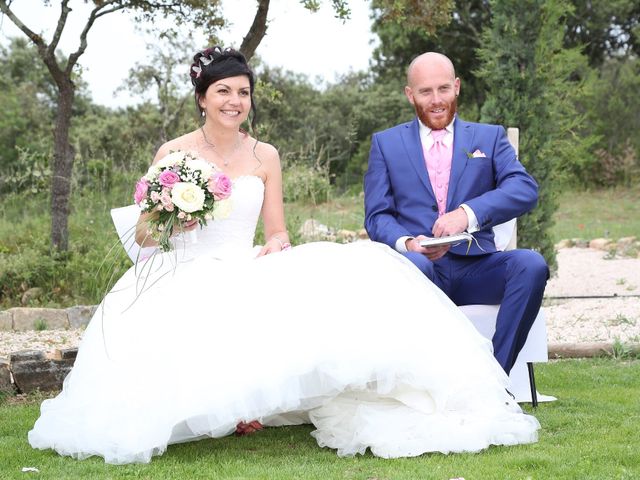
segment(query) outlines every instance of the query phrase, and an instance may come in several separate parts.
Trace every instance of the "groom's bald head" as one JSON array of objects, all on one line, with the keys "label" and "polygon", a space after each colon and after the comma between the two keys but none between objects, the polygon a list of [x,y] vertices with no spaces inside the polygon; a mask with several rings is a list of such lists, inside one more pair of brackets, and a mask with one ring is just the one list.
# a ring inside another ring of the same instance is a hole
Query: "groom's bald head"
[{"label": "groom's bald head", "polygon": [[416,78],[435,70],[445,73],[453,80],[455,80],[455,69],[453,64],[447,56],[437,52],[426,52],[414,58],[407,69],[407,84],[410,86],[415,83]]}]

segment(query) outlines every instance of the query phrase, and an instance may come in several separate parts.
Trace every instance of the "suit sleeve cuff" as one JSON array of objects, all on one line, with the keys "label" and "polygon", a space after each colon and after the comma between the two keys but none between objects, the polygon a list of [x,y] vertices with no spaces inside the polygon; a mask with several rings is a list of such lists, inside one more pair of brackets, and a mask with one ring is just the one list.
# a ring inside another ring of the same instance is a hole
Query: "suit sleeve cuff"
[{"label": "suit sleeve cuff", "polygon": [[402,236],[396,241],[395,246],[396,251],[400,253],[407,253],[406,242],[407,240],[412,239],[415,237],[407,236]]},{"label": "suit sleeve cuff", "polygon": [[477,232],[479,229],[478,222],[475,214],[469,206],[465,204],[461,204],[460,207],[464,210],[467,215],[468,219],[468,223],[467,232],[472,233]]}]

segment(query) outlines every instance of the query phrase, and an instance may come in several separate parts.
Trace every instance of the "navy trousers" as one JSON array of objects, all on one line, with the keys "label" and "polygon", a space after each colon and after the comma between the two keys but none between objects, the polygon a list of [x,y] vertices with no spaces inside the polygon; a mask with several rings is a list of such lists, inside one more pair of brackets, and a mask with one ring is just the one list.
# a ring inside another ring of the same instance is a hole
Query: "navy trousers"
[{"label": "navy trousers", "polygon": [[491,305],[500,304],[493,343],[494,356],[508,375],[526,341],[530,329],[539,311],[542,301],[545,286],[549,276],[549,269],[543,257],[533,250],[516,249],[502,252],[497,252],[479,256],[464,256],[448,253],[442,258],[433,263],[423,255],[412,252],[404,254],[457,305],[482,304]]}]

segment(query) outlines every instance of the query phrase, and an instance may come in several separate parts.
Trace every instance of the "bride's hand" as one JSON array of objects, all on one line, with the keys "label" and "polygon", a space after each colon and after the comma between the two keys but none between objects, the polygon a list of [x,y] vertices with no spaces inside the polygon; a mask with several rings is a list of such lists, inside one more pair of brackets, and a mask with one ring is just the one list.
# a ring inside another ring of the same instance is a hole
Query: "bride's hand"
[{"label": "bride's hand", "polygon": [[183,222],[182,225],[182,230],[185,231],[190,231],[195,229],[198,224],[198,219],[191,219],[193,220]]},{"label": "bride's hand", "polygon": [[260,251],[257,256],[258,257],[277,252],[282,251],[282,249],[280,241],[276,239],[272,239],[267,241]]},{"label": "bride's hand", "polygon": [[172,236],[175,235],[186,232],[194,230],[198,224],[198,219],[192,219],[192,220],[181,222],[176,228],[174,225],[172,232]]},{"label": "bride's hand", "polygon": [[291,244],[287,241],[288,242],[282,242],[278,237],[274,236],[266,242],[256,257],[260,257],[268,254],[282,251],[287,250],[291,248]]}]

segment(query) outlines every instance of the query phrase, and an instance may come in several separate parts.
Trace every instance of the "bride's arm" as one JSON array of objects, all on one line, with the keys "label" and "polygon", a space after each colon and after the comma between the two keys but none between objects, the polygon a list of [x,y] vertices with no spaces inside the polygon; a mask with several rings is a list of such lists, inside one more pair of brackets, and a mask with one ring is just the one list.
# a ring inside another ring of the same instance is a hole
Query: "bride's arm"
[{"label": "bride's arm", "polygon": [[284,215],[282,184],[282,174],[279,156],[277,151],[273,146],[266,144],[260,144],[262,148],[257,153],[261,160],[265,171],[265,188],[264,201],[262,211],[262,216],[264,227],[265,239],[265,244],[258,256],[280,251],[290,246]]}]

